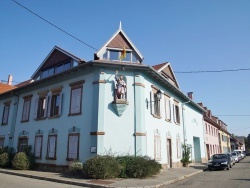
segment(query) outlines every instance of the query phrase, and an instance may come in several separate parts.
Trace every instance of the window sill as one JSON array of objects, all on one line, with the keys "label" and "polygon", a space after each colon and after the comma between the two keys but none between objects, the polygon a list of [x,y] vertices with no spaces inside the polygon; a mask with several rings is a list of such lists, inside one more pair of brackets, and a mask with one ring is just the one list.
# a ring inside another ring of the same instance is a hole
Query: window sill
[{"label": "window sill", "polygon": [[155,161],[161,161],[163,159],[159,158],[156,158]]},{"label": "window sill", "polygon": [[81,115],[83,113],[79,112],[81,113],[68,114],[68,116],[72,116]]},{"label": "window sill", "polygon": [[40,117],[42,118],[38,118],[34,119],[37,121],[44,120],[47,118],[45,117]]},{"label": "window sill", "polygon": [[167,119],[165,119],[165,121],[171,123],[171,120]]},{"label": "window sill", "polygon": [[40,160],[43,158],[41,157],[35,157],[35,159]]},{"label": "window sill", "polygon": [[156,116],[158,115],[153,114],[153,117],[159,119],[163,118],[160,116]]},{"label": "window sill", "polygon": [[29,120],[22,120],[21,123],[25,123],[30,121]]},{"label": "window sill", "polygon": [[2,123],[1,126],[7,126],[9,124],[7,123]]},{"label": "window sill", "polygon": [[54,115],[47,118],[52,119],[58,118],[61,116],[59,115]]},{"label": "window sill", "polygon": [[58,158],[54,157],[46,157],[46,160],[56,160]]},{"label": "window sill", "polygon": [[78,158],[66,158],[66,161],[71,161],[78,160]]}]

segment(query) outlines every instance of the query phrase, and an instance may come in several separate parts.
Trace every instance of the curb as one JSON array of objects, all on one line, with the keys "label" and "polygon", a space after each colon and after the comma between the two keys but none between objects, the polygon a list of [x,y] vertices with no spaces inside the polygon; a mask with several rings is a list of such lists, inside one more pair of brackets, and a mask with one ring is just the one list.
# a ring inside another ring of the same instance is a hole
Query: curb
[{"label": "curb", "polygon": [[[58,179],[48,177],[40,176],[29,174],[20,173],[11,171],[7,171],[0,169],[0,173],[13,175],[30,178],[41,180],[49,181],[53,182],[66,184],[73,185],[88,187],[93,188],[116,188],[116,187],[108,185],[99,185],[91,183],[79,182],[70,180]],[[200,170],[187,175],[182,176],[178,178],[171,180],[169,180],[160,184],[152,186],[145,186],[148,188],[158,188],[162,186],[168,185],[182,180],[200,173],[206,170],[205,168],[204,170]],[[137,188],[135,187],[129,187],[132,188]],[[120,186],[119,188],[121,188]],[[125,186],[124,188],[126,188]]]},{"label": "curb", "polygon": [[167,181],[161,184],[156,185],[155,188],[159,188],[161,186],[167,185],[180,181],[192,176],[193,176],[200,173],[204,171],[205,170],[199,170],[199,171],[186,175],[180,177],[176,179]]},{"label": "curb", "polygon": [[81,186],[95,188],[106,188],[110,186],[100,185],[90,184],[81,182],[65,180],[61,179],[50,178],[42,176],[38,176],[30,174],[26,174],[13,172],[0,170],[0,173],[14,175],[24,177],[36,179],[40,180],[44,180],[53,182],[67,184]]}]

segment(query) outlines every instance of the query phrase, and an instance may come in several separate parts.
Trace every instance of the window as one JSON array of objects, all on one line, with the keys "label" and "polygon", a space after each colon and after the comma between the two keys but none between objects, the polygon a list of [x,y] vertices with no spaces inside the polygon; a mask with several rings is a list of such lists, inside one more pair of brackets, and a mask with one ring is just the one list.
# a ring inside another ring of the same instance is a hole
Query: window
[{"label": "window", "polygon": [[169,97],[165,95],[165,117],[166,121],[171,121],[171,105],[170,98]]},{"label": "window", "polygon": [[82,93],[83,85],[84,81],[80,81],[75,83],[70,84],[71,88],[70,104],[70,108],[69,115],[76,115],[81,114],[82,106],[81,108],[82,104],[81,106],[82,100]]},{"label": "window", "polygon": [[51,100],[49,108],[49,112],[48,113],[50,117],[56,116],[60,116],[61,112],[62,96],[62,87],[61,87],[51,90],[52,92]]},{"label": "window", "polygon": [[157,91],[158,90],[153,87],[152,88],[152,91],[150,93],[150,101],[151,113],[154,117],[161,118],[160,105],[161,100],[157,98],[157,94],[156,93]]},{"label": "window", "polygon": [[18,147],[18,152],[24,152],[25,147],[29,146],[28,145],[28,138],[26,137],[22,138],[19,138]]},{"label": "window", "polygon": [[112,60],[119,60],[119,53],[120,55],[119,51],[110,50],[109,53],[109,59]]},{"label": "window", "polygon": [[174,103],[173,107],[174,113],[174,121],[176,124],[180,124],[180,117],[179,106],[179,102],[175,100]]},{"label": "window", "polygon": [[0,149],[4,148],[4,137],[0,137]]},{"label": "window", "polygon": [[207,133],[208,133],[207,128],[207,124],[205,122],[206,132]]},{"label": "window", "polygon": [[70,135],[69,133],[68,140],[68,145],[67,160],[71,160],[78,159],[79,157],[79,133],[71,133]]},{"label": "window", "polygon": [[161,141],[160,134],[158,133],[154,135],[154,156],[155,160],[159,160],[157,161],[161,160]]},{"label": "window", "polygon": [[57,139],[57,135],[50,135],[48,136],[47,151],[47,155],[46,159],[49,159],[56,160],[56,153]]},{"label": "window", "polygon": [[8,119],[10,107],[10,102],[5,102],[4,105],[3,113],[2,118],[2,125],[8,124]]},{"label": "window", "polygon": [[62,72],[63,70],[63,65],[60,65],[56,67],[55,72],[56,74]]},{"label": "window", "polygon": [[34,153],[35,157],[37,158],[41,158],[42,154],[42,148],[43,136],[41,135],[37,135],[35,138]]},{"label": "window", "polygon": [[48,101],[49,97],[47,95],[48,91],[44,91],[46,92],[42,92],[38,93],[39,97],[35,99],[34,114],[34,119],[41,119],[46,118],[47,114],[47,109]]},{"label": "window", "polygon": [[22,118],[21,122],[28,122],[29,120],[30,108],[32,95],[27,96],[23,97],[24,101],[23,106]]}]

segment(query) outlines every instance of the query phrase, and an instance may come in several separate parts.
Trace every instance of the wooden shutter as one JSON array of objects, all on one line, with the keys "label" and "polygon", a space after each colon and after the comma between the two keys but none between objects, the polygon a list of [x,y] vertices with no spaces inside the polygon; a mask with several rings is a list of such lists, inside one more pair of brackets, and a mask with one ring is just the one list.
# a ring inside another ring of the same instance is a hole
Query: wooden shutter
[{"label": "wooden shutter", "polygon": [[51,105],[50,101],[50,97],[47,95],[45,99],[44,115],[44,118],[48,116],[49,118],[50,114],[50,109]]},{"label": "wooden shutter", "polygon": [[176,124],[176,115],[175,108],[175,104],[173,104],[173,111],[174,121]]},{"label": "wooden shutter", "polygon": [[72,114],[76,113],[80,113],[81,111],[81,89],[83,88],[76,88],[78,89],[73,89],[71,95],[71,112]]},{"label": "wooden shutter", "polygon": [[48,157],[50,158],[54,158],[55,157],[56,147],[56,136],[49,136],[48,151]]},{"label": "wooden shutter", "polygon": [[59,101],[59,106],[58,115],[61,115],[62,105],[62,99],[63,95],[61,91]]},{"label": "wooden shutter", "polygon": [[39,97],[36,97],[35,100],[34,108],[33,117],[35,119],[37,119],[38,109],[38,105]]},{"label": "wooden shutter", "polygon": [[[52,96],[50,95],[51,96],[47,96],[46,99],[48,109],[47,110],[47,117],[50,117],[51,104],[53,101],[52,100]],[[46,113],[44,112],[45,117],[46,117]],[[46,108],[45,107],[45,109],[46,109]]]},{"label": "wooden shutter", "polygon": [[69,143],[68,154],[68,158],[73,159],[77,159],[78,155],[78,143],[79,139],[78,135],[70,135],[69,138]]},{"label": "wooden shutter", "polygon": [[11,107],[9,105],[5,105],[4,108],[3,120],[2,123],[8,123],[9,107]]},{"label": "wooden shutter", "polygon": [[154,101],[153,103],[154,99],[154,94],[151,90],[150,95],[150,104],[151,114],[154,115],[155,114]]},{"label": "wooden shutter", "polygon": [[165,98],[165,115],[166,117],[165,118],[170,121],[171,119],[171,104],[169,98]]},{"label": "wooden shutter", "polygon": [[40,157],[41,155],[42,140],[42,137],[41,136],[37,136],[35,142],[35,157]]}]

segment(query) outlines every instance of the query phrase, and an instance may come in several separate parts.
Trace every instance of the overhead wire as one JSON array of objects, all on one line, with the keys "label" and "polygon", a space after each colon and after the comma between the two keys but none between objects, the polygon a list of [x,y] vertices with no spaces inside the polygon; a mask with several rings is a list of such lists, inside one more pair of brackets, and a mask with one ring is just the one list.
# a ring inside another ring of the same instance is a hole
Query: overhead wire
[{"label": "overhead wire", "polygon": [[36,13],[32,11],[26,7],[15,0],[11,0],[15,3],[21,7],[25,9],[42,20],[46,22],[57,29],[71,37],[87,46],[97,51],[97,49],[90,45],[80,39],[76,37],[64,30],[54,24],[42,17]]},{"label": "overhead wire", "polygon": [[173,71],[176,73],[217,73],[226,72],[230,72],[245,71],[249,71],[250,69],[250,68],[242,68],[238,69],[233,69],[219,70],[211,70],[197,71]]}]

